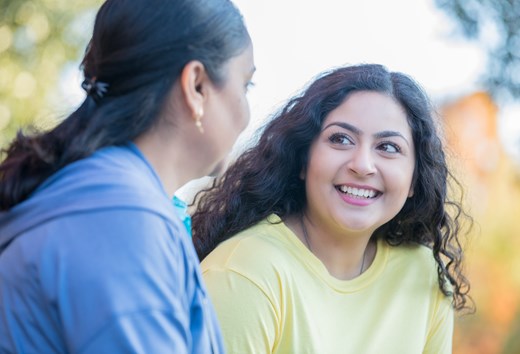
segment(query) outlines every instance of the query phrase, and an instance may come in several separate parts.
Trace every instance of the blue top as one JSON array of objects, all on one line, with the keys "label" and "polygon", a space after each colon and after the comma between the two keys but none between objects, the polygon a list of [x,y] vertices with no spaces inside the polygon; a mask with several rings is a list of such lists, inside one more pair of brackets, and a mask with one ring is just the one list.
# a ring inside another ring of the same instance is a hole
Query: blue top
[{"label": "blue top", "polygon": [[185,202],[174,195],[172,201],[174,208],[175,211],[177,215],[183,223],[187,231],[191,238],[192,232],[191,221],[191,217],[188,213],[188,206]]},{"label": "blue top", "polygon": [[134,144],[123,147],[104,148],[90,157],[71,164],[50,177],[30,198],[7,212],[0,213],[0,352],[36,353],[169,353],[224,353],[221,335],[199,271],[198,260],[189,237],[157,175]]}]

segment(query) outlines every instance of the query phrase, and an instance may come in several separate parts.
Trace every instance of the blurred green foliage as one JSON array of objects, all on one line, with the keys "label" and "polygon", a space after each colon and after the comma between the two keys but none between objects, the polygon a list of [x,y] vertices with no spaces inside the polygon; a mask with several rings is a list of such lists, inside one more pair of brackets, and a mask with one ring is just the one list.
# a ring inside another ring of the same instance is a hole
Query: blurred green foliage
[{"label": "blurred green foliage", "polygon": [[509,337],[502,352],[502,354],[516,354],[520,353],[520,314],[517,314],[516,321],[511,332]]},{"label": "blurred green foliage", "polygon": [[507,102],[520,99],[520,0],[434,0],[437,6],[455,20],[464,37],[478,41],[486,51],[488,56],[487,69],[481,78],[484,88],[499,102]]},{"label": "blurred green foliage", "polygon": [[19,128],[28,125],[33,125],[39,127],[53,124],[54,114],[47,107],[49,96],[55,95],[63,68],[67,63],[79,62],[91,34],[92,22],[95,12],[102,2],[101,0],[72,1],[66,0],[0,0],[0,81],[0,146],[5,146]]}]

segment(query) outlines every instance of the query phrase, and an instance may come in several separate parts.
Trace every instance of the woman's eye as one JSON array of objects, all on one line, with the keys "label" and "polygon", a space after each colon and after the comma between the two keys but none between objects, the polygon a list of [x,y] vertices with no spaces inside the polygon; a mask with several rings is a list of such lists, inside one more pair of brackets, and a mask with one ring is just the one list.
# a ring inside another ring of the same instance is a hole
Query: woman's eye
[{"label": "woman's eye", "polygon": [[400,148],[397,144],[386,142],[381,144],[380,144],[378,148],[383,151],[389,153],[398,153],[402,150]]},{"label": "woman's eye", "polygon": [[352,140],[346,135],[344,134],[339,133],[335,133],[329,137],[329,141],[334,144],[349,145],[353,144]]}]

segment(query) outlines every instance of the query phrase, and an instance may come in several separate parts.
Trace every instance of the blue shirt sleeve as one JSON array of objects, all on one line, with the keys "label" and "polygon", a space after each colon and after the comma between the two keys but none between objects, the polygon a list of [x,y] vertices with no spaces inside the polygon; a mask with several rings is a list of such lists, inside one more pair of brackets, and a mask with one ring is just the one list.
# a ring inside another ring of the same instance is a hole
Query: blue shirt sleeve
[{"label": "blue shirt sleeve", "polygon": [[133,313],[116,317],[95,335],[79,353],[85,354],[118,353],[175,353],[182,354],[189,353],[188,346],[188,337],[185,332],[185,328],[173,312],[169,311],[149,310]]},{"label": "blue shirt sleeve", "polygon": [[164,352],[193,353],[190,313],[197,292],[196,265],[182,238],[187,238],[180,226],[172,225],[158,215],[130,209],[88,213],[69,216],[66,221],[60,220],[48,224],[49,232],[60,230],[59,237],[54,237],[42,265],[43,282],[49,299],[59,304],[59,312],[68,348],[71,352],[94,353],[120,353],[127,352],[160,353]]}]

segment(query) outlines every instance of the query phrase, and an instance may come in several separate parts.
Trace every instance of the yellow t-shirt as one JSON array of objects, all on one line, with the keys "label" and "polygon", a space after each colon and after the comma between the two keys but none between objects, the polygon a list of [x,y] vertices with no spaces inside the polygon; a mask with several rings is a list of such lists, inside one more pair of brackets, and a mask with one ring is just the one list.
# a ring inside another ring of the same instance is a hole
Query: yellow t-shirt
[{"label": "yellow t-shirt", "polygon": [[431,250],[422,246],[406,246],[392,247],[378,240],[375,259],[369,268],[356,279],[345,281],[332,277],[322,262],[309,251],[291,230],[282,223],[272,224],[281,220],[277,215],[272,216],[222,243],[202,262],[203,275],[220,322],[226,347],[230,354],[270,353],[371,354],[411,354],[428,353],[437,354],[452,353],[453,311],[450,298],[445,297],[439,289],[436,267]]}]

